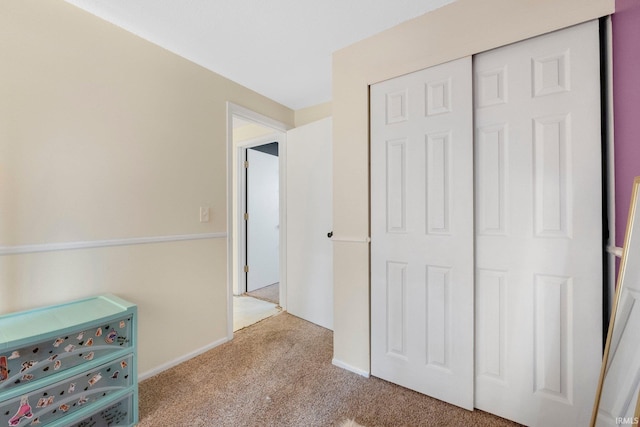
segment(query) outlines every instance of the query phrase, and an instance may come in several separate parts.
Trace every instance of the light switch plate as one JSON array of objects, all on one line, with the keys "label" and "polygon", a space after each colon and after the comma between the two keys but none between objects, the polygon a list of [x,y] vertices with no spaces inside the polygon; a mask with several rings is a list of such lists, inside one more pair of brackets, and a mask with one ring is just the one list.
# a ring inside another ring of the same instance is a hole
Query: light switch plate
[{"label": "light switch plate", "polygon": [[200,207],[200,222],[202,223],[209,222],[210,218],[210,208],[208,207]]}]

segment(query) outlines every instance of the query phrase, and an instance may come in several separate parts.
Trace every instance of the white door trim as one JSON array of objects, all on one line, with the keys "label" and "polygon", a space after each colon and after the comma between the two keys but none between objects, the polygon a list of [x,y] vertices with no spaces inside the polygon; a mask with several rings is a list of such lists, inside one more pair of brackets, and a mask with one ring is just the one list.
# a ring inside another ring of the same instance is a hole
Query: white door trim
[{"label": "white door trim", "polygon": [[[239,232],[237,236],[234,232],[234,225],[240,220],[233,216],[233,195],[234,182],[238,195],[237,199],[244,203],[244,168],[237,168],[237,173],[233,174],[233,116],[273,129],[274,133],[267,137],[242,143],[238,150],[244,150],[248,147],[264,144],[267,138],[270,142],[277,141],[279,145],[280,215],[280,306],[286,311],[286,131],[292,127],[231,102],[227,102],[227,148],[226,152],[227,162],[227,232],[228,236],[227,243],[227,336],[230,341],[233,337],[233,283],[234,261],[243,259],[245,252],[244,231]],[[236,251],[234,251],[234,241],[237,241]],[[237,277],[244,277],[244,273]],[[241,209],[237,210],[240,216]],[[243,231],[243,226],[238,229]]]},{"label": "white door trim", "polygon": [[615,177],[614,123],[613,80],[613,48],[611,15],[604,20],[606,35],[605,45],[606,59],[606,90],[607,96],[605,108],[607,113],[606,121],[608,130],[607,139],[607,162],[608,200],[602,202],[607,203],[608,215],[608,223],[609,239],[607,243],[608,265],[608,300],[607,315],[611,313],[613,302],[615,298],[615,293],[617,272],[616,265],[616,259],[622,257],[622,248],[616,245],[616,220]]}]

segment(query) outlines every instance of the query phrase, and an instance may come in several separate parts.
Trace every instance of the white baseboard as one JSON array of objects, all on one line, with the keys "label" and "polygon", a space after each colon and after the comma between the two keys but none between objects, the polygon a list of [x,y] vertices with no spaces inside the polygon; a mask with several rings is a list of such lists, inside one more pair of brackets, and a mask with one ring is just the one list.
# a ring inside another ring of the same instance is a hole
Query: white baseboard
[{"label": "white baseboard", "polygon": [[225,337],[206,346],[161,365],[155,368],[145,372],[138,375],[138,381],[142,381],[149,378],[154,376],[166,370],[176,366],[199,355],[216,347],[229,341],[229,337]]},{"label": "white baseboard", "polygon": [[366,378],[370,378],[370,373],[367,371],[357,368],[354,367],[346,363],[334,358],[332,361],[333,365],[352,372],[357,374]]}]

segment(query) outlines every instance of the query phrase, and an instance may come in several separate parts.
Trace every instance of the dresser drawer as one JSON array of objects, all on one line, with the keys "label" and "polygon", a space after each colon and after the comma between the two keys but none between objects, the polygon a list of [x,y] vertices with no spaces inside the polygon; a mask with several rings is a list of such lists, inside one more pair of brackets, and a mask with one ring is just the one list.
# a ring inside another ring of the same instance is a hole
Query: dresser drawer
[{"label": "dresser drawer", "polygon": [[114,353],[131,346],[132,314],[103,324],[95,325],[91,329],[75,330],[60,336],[56,336],[16,349],[0,354],[0,391],[7,390],[39,380],[91,361],[112,359]]},{"label": "dresser drawer", "polygon": [[135,424],[134,409],[134,404],[135,400],[132,393],[105,407],[97,409],[95,413],[84,418],[80,421],[73,423],[68,427],[114,427],[131,426]]},{"label": "dresser drawer", "polygon": [[44,425],[51,423],[63,417],[68,416],[83,408],[100,404],[99,402],[114,393],[128,388],[133,385],[134,376],[131,371],[133,365],[133,355],[129,354],[125,357],[114,360],[95,368],[31,392],[0,403],[0,425],[9,426]]}]

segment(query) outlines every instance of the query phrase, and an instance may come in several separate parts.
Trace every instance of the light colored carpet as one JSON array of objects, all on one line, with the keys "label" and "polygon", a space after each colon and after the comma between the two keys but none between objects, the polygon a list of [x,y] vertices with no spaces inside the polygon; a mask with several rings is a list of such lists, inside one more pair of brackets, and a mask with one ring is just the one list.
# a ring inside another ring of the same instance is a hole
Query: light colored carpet
[{"label": "light colored carpet", "polygon": [[247,295],[256,298],[271,302],[275,304],[279,304],[279,283],[275,283],[275,284],[264,287],[251,292],[248,292]]},{"label": "light colored carpet", "polygon": [[386,426],[515,426],[518,425],[481,411],[470,412],[376,378],[365,378],[332,365],[332,332],[283,312],[238,332],[233,340],[145,381],[140,384],[140,427],[189,426],[241,427],[338,426],[349,418],[367,427]]},{"label": "light colored carpet", "polygon": [[234,296],[233,303],[233,314],[234,332],[272,316],[281,312],[281,310],[273,303],[246,296]]}]

